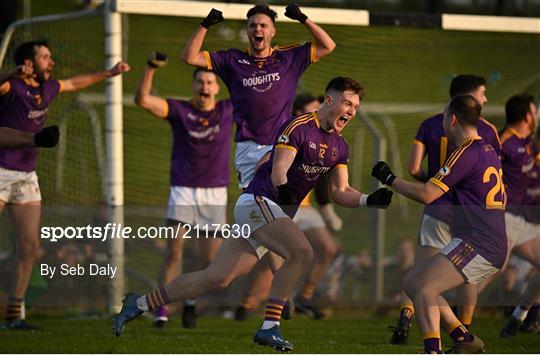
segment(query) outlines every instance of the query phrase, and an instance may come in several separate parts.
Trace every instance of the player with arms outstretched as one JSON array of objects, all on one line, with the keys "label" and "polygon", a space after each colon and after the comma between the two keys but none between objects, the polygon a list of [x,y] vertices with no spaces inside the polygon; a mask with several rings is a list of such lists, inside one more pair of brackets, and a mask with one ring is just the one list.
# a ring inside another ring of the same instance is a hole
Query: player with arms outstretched
[{"label": "player with arms outstretched", "polygon": [[[179,276],[170,283],[146,295],[127,294],[121,312],[115,316],[113,323],[115,334],[120,337],[126,323],[145,312],[165,304],[195,297],[211,291],[225,287],[237,277],[248,272],[269,249],[284,259],[283,264],[275,274],[266,309],[265,320],[253,338],[256,343],[285,351],[293,349],[293,344],[282,337],[279,331],[279,323],[283,306],[298,278],[306,269],[311,261],[313,251],[306,238],[292,219],[301,201],[313,187],[322,174],[330,174],[332,197],[336,203],[348,207],[368,206],[385,208],[390,204],[392,193],[383,188],[369,195],[361,193],[349,186],[347,168],[349,153],[348,145],[340,133],[355,116],[363,91],[362,86],[354,79],[339,77],[331,80],[325,92],[325,101],[318,112],[299,116],[284,125],[279,131],[279,137],[273,151],[271,160],[263,164],[246,190],[238,199],[234,212],[236,223],[249,226],[252,234],[246,239],[227,239],[208,268],[202,271]],[[320,157],[321,148],[326,150],[324,156]],[[313,142],[316,149],[311,148]]]},{"label": "player with arms outstretched", "polygon": [[[36,147],[10,149],[0,148],[0,213],[7,206],[16,235],[17,251],[15,257],[13,282],[8,303],[6,319],[6,327],[10,329],[35,329],[24,321],[24,297],[39,247],[39,228],[41,216],[41,197],[37,176],[35,172],[37,152]],[[19,130],[24,132],[35,133],[42,131],[45,124],[48,107],[51,102],[59,93],[79,90],[110,77],[121,74],[129,70],[129,64],[120,62],[110,69],[100,72],[80,75],[64,80],[54,80],[51,76],[54,65],[51,52],[47,43],[43,41],[34,41],[21,44],[15,51],[15,59],[16,69],[0,80],[0,126]]]},{"label": "player with arms outstretched", "polygon": [[424,342],[425,353],[442,353],[440,338],[440,322],[451,330],[450,334],[455,342],[449,353],[470,353],[483,352],[484,344],[480,339],[469,332],[456,317],[442,296],[442,293],[466,283],[476,284],[501,269],[507,254],[507,243],[504,219],[504,209],[506,198],[502,181],[502,168],[499,156],[492,145],[478,135],[477,125],[480,118],[481,105],[472,95],[457,95],[450,102],[445,110],[443,124],[448,141],[458,147],[445,161],[438,173],[426,183],[409,182],[396,177],[384,162],[377,163],[372,170],[372,176],[405,196],[422,203],[428,204],[452,190],[453,218],[451,225],[452,240],[439,253],[431,257],[424,263],[415,265],[404,278],[405,291],[415,306],[418,321]]}]

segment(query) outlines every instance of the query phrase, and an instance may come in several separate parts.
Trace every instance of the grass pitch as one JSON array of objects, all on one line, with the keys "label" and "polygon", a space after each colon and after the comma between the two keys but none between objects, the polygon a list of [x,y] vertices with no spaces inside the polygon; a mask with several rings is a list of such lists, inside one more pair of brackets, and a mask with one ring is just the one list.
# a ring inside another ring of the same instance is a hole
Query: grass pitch
[{"label": "grass pitch", "polygon": [[[112,333],[110,319],[92,320],[71,320],[63,318],[33,318],[33,322],[44,329],[34,333],[18,331],[0,331],[0,351],[4,353],[275,353],[273,349],[256,345],[250,340],[260,323],[259,317],[254,317],[245,322],[203,317],[199,319],[198,329],[182,329],[177,318],[171,321],[166,329],[154,329],[150,320],[143,318],[132,322],[127,326],[124,335],[116,339]],[[383,316],[365,316],[352,314],[348,316],[338,316],[322,321],[313,321],[304,317],[297,317],[293,320],[282,322],[283,334],[295,344],[295,353],[418,353],[422,351],[421,339],[415,323],[408,346],[393,346],[387,344],[390,336],[387,326],[395,323],[395,317]],[[486,342],[486,351],[490,353],[540,353],[540,343],[536,334],[520,334],[511,341],[498,339],[498,333],[505,320],[501,318],[495,320],[486,317],[477,319],[473,325],[473,330]],[[450,340],[446,336],[443,340],[443,346],[451,344]]]}]

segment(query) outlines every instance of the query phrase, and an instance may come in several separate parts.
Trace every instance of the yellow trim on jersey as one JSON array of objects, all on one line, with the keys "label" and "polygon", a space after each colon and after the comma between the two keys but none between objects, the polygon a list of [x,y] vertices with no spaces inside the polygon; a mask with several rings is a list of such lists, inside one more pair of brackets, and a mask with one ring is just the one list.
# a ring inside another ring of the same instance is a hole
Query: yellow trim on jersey
[{"label": "yellow trim on jersey", "polygon": [[534,157],[535,163],[536,165],[540,165],[540,151],[535,157],[535,159]]},{"label": "yellow trim on jersey", "polygon": [[340,163],[340,164],[335,165],[335,168],[346,168],[348,167],[347,164]]},{"label": "yellow trim on jersey", "polygon": [[274,147],[276,148],[283,149],[287,149],[292,151],[297,152],[297,149],[295,147],[284,144],[278,144]]},{"label": "yellow trim on jersey", "polygon": [[64,83],[62,80],[58,80],[59,86],[59,92],[63,92],[65,84]]},{"label": "yellow trim on jersey", "polygon": [[317,44],[315,40],[311,43],[310,50],[310,63],[314,63],[318,62],[319,58],[317,58]]},{"label": "yellow trim on jersey", "polygon": [[507,140],[513,136],[513,134],[508,128],[506,129],[505,129],[500,137],[501,143],[501,145],[505,143],[506,141]]},{"label": "yellow trim on jersey", "polygon": [[206,69],[209,70],[213,70],[210,54],[208,51],[204,51],[202,52],[205,58],[206,63],[207,67]]},{"label": "yellow trim on jersey", "polygon": [[496,126],[494,125],[486,119],[482,117],[480,117],[480,120],[487,124],[488,126],[492,128],[495,133],[495,135],[499,143],[500,144],[501,144],[501,140],[498,133]]},{"label": "yellow trim on jersey", "polygon": [[296,42],[298,43],[294,43],[282,46],[275,46],[275,50],[278,51],[284,51],[288,50],[302,46],[306,42]]},{"label": "yellow trim on jersey", "polygon": [[282,135],[290,135],[291,132],[298,126],[304,123],[306,123],[313,119],[313,115],[310,113],[306,113],[308,114],[301,115],[296,118],[283,130]]},{"label": "yellow trim on jersey", "polygon": [[444,137],[441,137],[440,151],[440,161],[439,159],[440,164],[438,164],[442,167],[446,159],[448,147],[448,140],[446,136],[442,136]]},{"label": "yellow trim on jersey", "polygon": [[300,205],[306,207],[306,206],[310,206],[312,205],[311,200],[311,198],[313,190],[310,190],[306,196],[302,201]]},{"label": "yellow trim on jersey", "polygon": [[320,119],[319,119],[317,111],[313,111],[315,112],[312,112],[315,122],[318,128],[320,128]]},{"label": "yellow trim on jersey", "polygon": [[441,181],[436,179],[437,178],[433,177],[428,181],[434,184],[438,187],[445,192],[447,192],[449,191],[449,187]]},{"label": "yellow trim on jersey", "polygon": [[416,139],[413,139],[413,144],[425,145],[424,143]]},{"label": "yellow trim on jersey", "polygon": [[529,138],[525,135],[523,135],[519,133],[519,132],[512,128],[508,128],[508,132],[509,130],[512,134],[521,139],[524,139]]},{"label": "yellow trim on jersey", "polygon": [[[476,140],[481,139],[481,137],[477,136],[469,139],[451,154],[449,158],[444,162],[443,166],[450,168],[451,168],[467,148]],[[444,177],[439,173],[438,173],[433,177],[436,179],[441,179]]]},{"label": "yellow trim on jersey", "polygon": [[165,113],[163,117],[160,118],[164,119],[168,119],[167,118],[169,114],[169,106],[168,101],[164,99],[163,102],[164,100],[164,111]]}]

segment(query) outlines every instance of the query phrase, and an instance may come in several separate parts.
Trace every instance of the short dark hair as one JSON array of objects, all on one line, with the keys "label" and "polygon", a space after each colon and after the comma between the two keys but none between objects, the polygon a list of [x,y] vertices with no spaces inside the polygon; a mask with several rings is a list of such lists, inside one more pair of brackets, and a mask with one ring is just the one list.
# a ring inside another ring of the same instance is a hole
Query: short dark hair
[{"label": "short dark hair", "polygon": [[316,98],[309,93],[305,92],[307,93],[302,93],[296,96],[296,97],[293,103],[293,114],[295,114],[296,116],[296,112],[301,111],[303,111],[304,106],[314,101],[318,101],[318,98]]},{"label": "short dark hair", "polygon": [[214,74],[216,77],[217,80],[217,74],[213,71],[208,69],[197,67],[199,68],[194,69],[192,76],[194,82],[199,72],[206,72]]},{"label": "short dark hair", "polygon": [[357,80],[347,77],[335,77],[330,81],[326,87],[325,92],[326,93],[333,90],[339,92],[352,91],[357,94],[361,100],[364,94],[364,89],[362,85]]},{"label": "short dark hair", "polygon": [[532,95],[524,94],[512,96],[510,99],[508,99],[505,105],[506,121],[509,125],[517,123],[525,119],[526,115],[531,110],[530,103],[535,104],[535,100]]},{"label": "short dark hair", "polygon": [[16,65],[22,65],[26,59],[34,60],[35,55],[38,48],[44,46],[49,48],[48,43],[44,40],[36,40],[23,43],[16,48],[14,55],[14,60]]},{"label": "short dark hair", "polygon": [[449,92],[451,98],[457,95],[468,94],[475,90],[481,86],[486,85],[486,81],[483,77],[470,74],[460,74],[453,78],[451,83]]},{"label": "short dark hair", "polygon": [[460,94],[453,97],[448,105],[447,110],[448,116],[455,115],[460,123],[464,126],[477,126],[481,113],[482,107],[478,101],[471,95]]},{"label": "short dark hair", "polygon": [[250,9],[249,10],[246,15],[248,19],[253,16],[257,14],[262,14],[267,15],[271,19],[274,24],[277,18],[277,13],[273,10],[267,5],[256,5]]}]

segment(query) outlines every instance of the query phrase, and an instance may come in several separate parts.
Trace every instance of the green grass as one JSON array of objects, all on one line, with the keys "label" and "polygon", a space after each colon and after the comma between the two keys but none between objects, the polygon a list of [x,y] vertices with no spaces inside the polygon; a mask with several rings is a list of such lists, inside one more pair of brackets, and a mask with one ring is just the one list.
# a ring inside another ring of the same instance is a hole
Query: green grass
[{"label": "green grass", "polygon": [[[6,353],[195,353],[274,353],[272,349],[254,345],[250,339],[260,323],[259,318],[252,318],[245,322],[238,322],[214,318],[200,318],[197,329],[184,329],[180,327],[177,318],[163,330],[154,329],[148,319],[135,320],[128,325],[123,336],[116,339],[112,334],[110,320],[68,320],[60,318],[37,318],[34,322],[44,329],[33,334],[18,331],[0,332],[0,351]],[[294,352],[301,353],[417,353],[422,351],[421,340],[415,325],[411,333],[410,346],[395,346],[387,345],[390,334],[386,327],[396,320],[390,317],[363,316],[359,311],[346,316],[342,316],[323,321],[313,321],[303,317],[283,322],[283,334],[295,344]],[[510,341],[498,339],[498,332],[504,323],[503,319],[494,320],[480,317],[474,324],[475,333],[485,341],[487,353],[537,353],[540,349],[536,334],[520,334]],[[443,346],[451,343],[448,338],[443,338]]]}]

